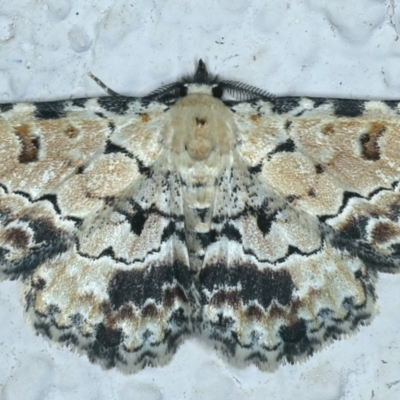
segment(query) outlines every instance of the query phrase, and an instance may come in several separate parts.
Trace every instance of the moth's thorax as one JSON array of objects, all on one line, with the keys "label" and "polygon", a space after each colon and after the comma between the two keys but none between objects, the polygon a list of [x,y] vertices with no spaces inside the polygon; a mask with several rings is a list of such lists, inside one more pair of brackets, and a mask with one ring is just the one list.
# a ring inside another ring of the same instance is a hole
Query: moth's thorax
[{"label": "moth's thorax", "polygon": [[188,163],[201,162],[207,164],[215,162],[212,156],[227,154],[232,150],[235,142],[235,125],[229,108],[225,106],[223,102],[208,94],[202,93],[193,93],[177,101],[177,103],[171,107],[168,123],[163,133],[166,146],[179,156],[184,156]]},{"label": "moth's thorax", "polygon": [[171,162],[179,173],[184,187],[198,189],[193,191],[189,189],[187,194],[191,203],[195,201],[205,204],[212,201],[212,192],[210,188],[214,186],[224,168],[235,145],[236,135],[236,128],[231,112],[222,101],[206,93],[192,93],[181,99],[171,107],[169,118],[163,132],[165,146],[171,151]]}]

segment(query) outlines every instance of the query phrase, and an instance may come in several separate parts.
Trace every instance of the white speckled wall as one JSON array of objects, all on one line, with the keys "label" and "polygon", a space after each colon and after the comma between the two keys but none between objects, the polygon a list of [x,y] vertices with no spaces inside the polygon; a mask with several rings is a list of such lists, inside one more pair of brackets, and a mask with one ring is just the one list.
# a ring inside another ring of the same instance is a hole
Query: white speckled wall
[{"label": "white speckled wall", "polygon": [[[103,91],[86,75],[90,70],[118,93],[130,95],[141,95],[194,71],[197,60],[202,56],[211,71],[226,79],[235,79],[263,88],[277,95],[303,95],[375,99],[400,99],[400,2],[396,0],[333,1],[329,0],[246,0],[192,1],[104,0],[100,2],[77,0],[0,0],[0,102],[50,100],[102,95]],[[3,282],[0,286],[0,400],[69,399],[244,399],[381,399],[388,400],[400,398],[400,276],[382,275],[377,288],[381,313],[372,323],[350,339],[337,342],[302,364],[282,367],[273,374],[261,372],[254,367],[237,370],[224,361],[208,346],[196,339],[188,340],[180,348],[170,364],[162,368],[149,368],[131,376],[125,376],[114,370],[106,371],[64,348],[51,345],[24,323],[18,283]]]}]

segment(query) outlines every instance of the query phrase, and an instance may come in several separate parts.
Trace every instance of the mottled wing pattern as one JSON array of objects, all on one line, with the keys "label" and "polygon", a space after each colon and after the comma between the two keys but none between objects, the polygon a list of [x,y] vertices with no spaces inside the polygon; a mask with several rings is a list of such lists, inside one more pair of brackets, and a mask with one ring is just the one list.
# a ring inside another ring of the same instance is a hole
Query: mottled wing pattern
[{"label": "mottled wing pattern", "polygon": [[[56,341],[68,344],[108,369],[114,366],[131,373],[146,365],[166,364],[184,337],[194,333],[209,340],[237,365],[255,364],[263,370],[274,370],[282,363],[299,361],[328,343],[370,321],[376,312],[375,282],[378,271],[398,272],[400,264],[400,115],[399,102],[285,97],[275,98],[258,89],[237,82],[217,80],[209,75],[201,59],[194,77],[161,88],[141,99],[118,96],[45,103],[0,105],[0,277],[23,280],[28,317],[38,332]],[[225,100],[224,91],[228,92],[243,101]]]},{"label": "mottled wing pattern", "polygon": [[36,330],[56,341],[64,342],[88,354],[89,358],[107,367],[117,366],[128,373],[148,364],[165,363],[172,355],[182,337],[189,331],[192,299],[192,276],[189,270],[187,250],[184,241],[183,211],[179,181],[161,147],[160,128],[166,106],[159,103],[146,104],[138,100],[123,98],[100,98],[42,104],[21,104],[4,106],[0,118],[0,183],[0,265],[3,278],[24,278],[26,305],[28,316]]},{"label": "mottled wing pattern", "polygon": [[367,323],[376,312],[374,285],[377,271],[397,271],[400,264],[399,252],[400,234],[399,192],[400,162],[400,120],[397,102],[374,102],[297,98],[278,98],[265,101],[238,104],[232,108],[238,131],[238,146],[231,163],[219,185],[220,205],[213,217],[214,242],[207,249],[204,268],[200,274],[200,288],[203,303],[202,326],[208,337],[214,340],[227,356],[239,364],[254,362],[262,369],[273,370],[282,361],[291,363],[313,353],[325,343],[351,332],[361,324]]}]

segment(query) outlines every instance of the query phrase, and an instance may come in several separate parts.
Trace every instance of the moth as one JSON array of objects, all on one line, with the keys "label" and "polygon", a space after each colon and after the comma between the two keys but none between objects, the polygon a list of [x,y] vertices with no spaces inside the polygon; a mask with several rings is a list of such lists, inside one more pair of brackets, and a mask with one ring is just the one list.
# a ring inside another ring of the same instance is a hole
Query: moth
[{"label": "moth", "polygon": [[298,97],[276,97],[249,85],[213,77],[200,59],[195,75],[165,86],[142,98],[121,96],[109,90],[110,96],[40,103],[0,104],[0,273],[2,279],[19,279],[23,285],[27,319],[37,332],[57,342],[66,344],[106,368],[116,367],[129,374],[149,365],[165,365],[186,336],[194,335],[216,347],[236,366],[255,364],[262,370],[273,371],[280,365],[307,358],[320,348],[370,322],[377,310],[375,284],[378,272],[398,272],[400,264],[400,110],[398,101],[375,101]]}]

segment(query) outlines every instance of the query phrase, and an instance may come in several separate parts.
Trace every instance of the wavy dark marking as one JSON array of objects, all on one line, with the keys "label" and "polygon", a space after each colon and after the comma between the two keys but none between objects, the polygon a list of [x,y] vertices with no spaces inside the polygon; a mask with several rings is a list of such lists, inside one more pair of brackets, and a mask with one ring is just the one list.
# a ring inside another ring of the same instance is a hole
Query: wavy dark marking
[{"label": "wavy dark marking", "polygon": [[57,196],[52,194],[46,194],[34,200],[31,197],[28,193],[18,190],[15,191],[11,193],[23,197],[33,204],[43,201],[47,201],[51,203],[54,211],[56,214],[61,215],[61,210],[58,205],[57,198]]},{"label": "wavy dark marking", "polygon": [[132,153],[131,153],[125,148],[114,143],[107,139],[106,144],[104,151],[104,154],[119,153],[121,153],[127,156],[132,159],[134,159],[135,158]]},{"label": "wavy dark marking", "polygon": [[[370,200],[375,196],[381,192],[384,191],[392,191],[392,190],[385,187],[381,187],[376,189],[375,189],[366,196],[365,197],[359,194],[358,193],[345,191],[343,195],[342,203],[337,213],[332,215],[323,215],[318,217],[321,222],[325,222],[327,220],[331,218],[335,218],[337,215],[341,214],[348,204],[352,198],[358,198],[366,200]],[[397,184],[398,180],[392,184],[392,188],[394,186],[393,185]]]},{"label": "wavy dark marking", "polygon": [[57,196],[53,194],[47,194],[45,195],[44,195],[34,201],[35,203],[41,201],[47,201],[51,203],[55,212],[59,215],[61,215],[61,210],[58,205],[57,198]]},{"label": "wavy dark marking", "polygon": [[188,302],[190,296],[189,292],[193,279],[187,265],[176,260],[171,264],[150,265],[142,269],[120,270],[115,273],[109,284],[107,291],[110,301],[111,309],[116,310],[128,303],[132,303],[137,307],[141,307],[148,299],[152,299],[156,304],[162,304],[164,290],[165,284],[173,286],[180,286],[185,294],[185,298],[180,298],[181,301]]},{"label": "wavy dark marking", "polygon": [[[110,246],[105,249],[96,257],[90,256],[79,251],[79,254],[84,257],[86,258],[93,259],[99,259],[103,257],[108,257],[112,259],[113,261],[127,265],[131,263],[127,260],[116,256],[114,250],[111,246]],[[145,257],[143,260],[144,261]],[[79,246],[78,249],[79,250]]]},{"label": "wavy dark marking", "polygon": [[350,201],[351,199],[356,198],[365,199],[364,197],[359,194],[358,193],[345,191],[343,194],[342,202],[336,214],[330,215],[326,215],[320,216],[318,217],[321,222],[325,222],[328,219],[333,218],[342,213]]},{"label": "wavy dark marking", "polygon": [[369,195],[365,197],[366,200],[370,200],[378,194],[385,191],[391,192],[395,189],[395,185],[399,182],[395,181],[391,186],[392,186],[392,189],[385,187],[380,187],[375,189],[368,194]]},{"label": "wavy dark marking", "polygon": [[296,254],[309,257],[320,252],[323,247],[325,240],[324,236],[321,240],[321,245],[316,249],[309,252],[304,252],[295,246],[289,245],[286,254],[280,258],[279,258],[274,261],[270,259],[266,259],[258,258],[257,254],[252,250],[248,248],[243,248],[244,254],[253,256],[259,263],[268,263],[274,265],[278,265],[282,263],[286,262],[289,257]]},{"label": "wavy dark marking", "polygon": [[[150,214],[151,213],[161,216],[166,219],[170,219],[175,221],[176,222],[184,222],[184,216],[180,214],[170,213],[166,213],[156,208],[154,204],[150,204],[152,205],[147,209],[142,208],[135,200],[131,199],[129,202],[133,209],[136,209],[136,207],[139,207],[139,209]],[[126,215],[125,213],[119,210],[117,211],[122,213],[120,214]]]},{"label": "wavy dark marking", "polygon": [[200,271],[198,285],[203,304],[207,304],[208,299],[204,292],[204,288],[212,294],[217,288],[228,287],[238,288],[240,283],[239,295],[244,305],[256,300],[267,310],[273,300],[284,306],[290,304],[295,287],[289,272],[283,269],[278,271],[274,271],[268,268],[261,270],[255,265],[250,263],[239,265],[230,265],[220,262],[215,264],[207,265]]},{"label": "wavy dark marking", "polygon": [[117,262],[126,265],[145,263],[149,255],[160,253],[161,245],[156,248],[149,250],[142,258],[138,258],[130,260],[125,259],[120,257],[116,257],[116,256],[112,247],[108,247],[101,252],[98,256],[94,256],[90,254],[81,251],[79,241],[77,241],[76,244],[77,252],[80,256],[89,260],[94,260],[99,259],[102,257],[108,257]]}]

